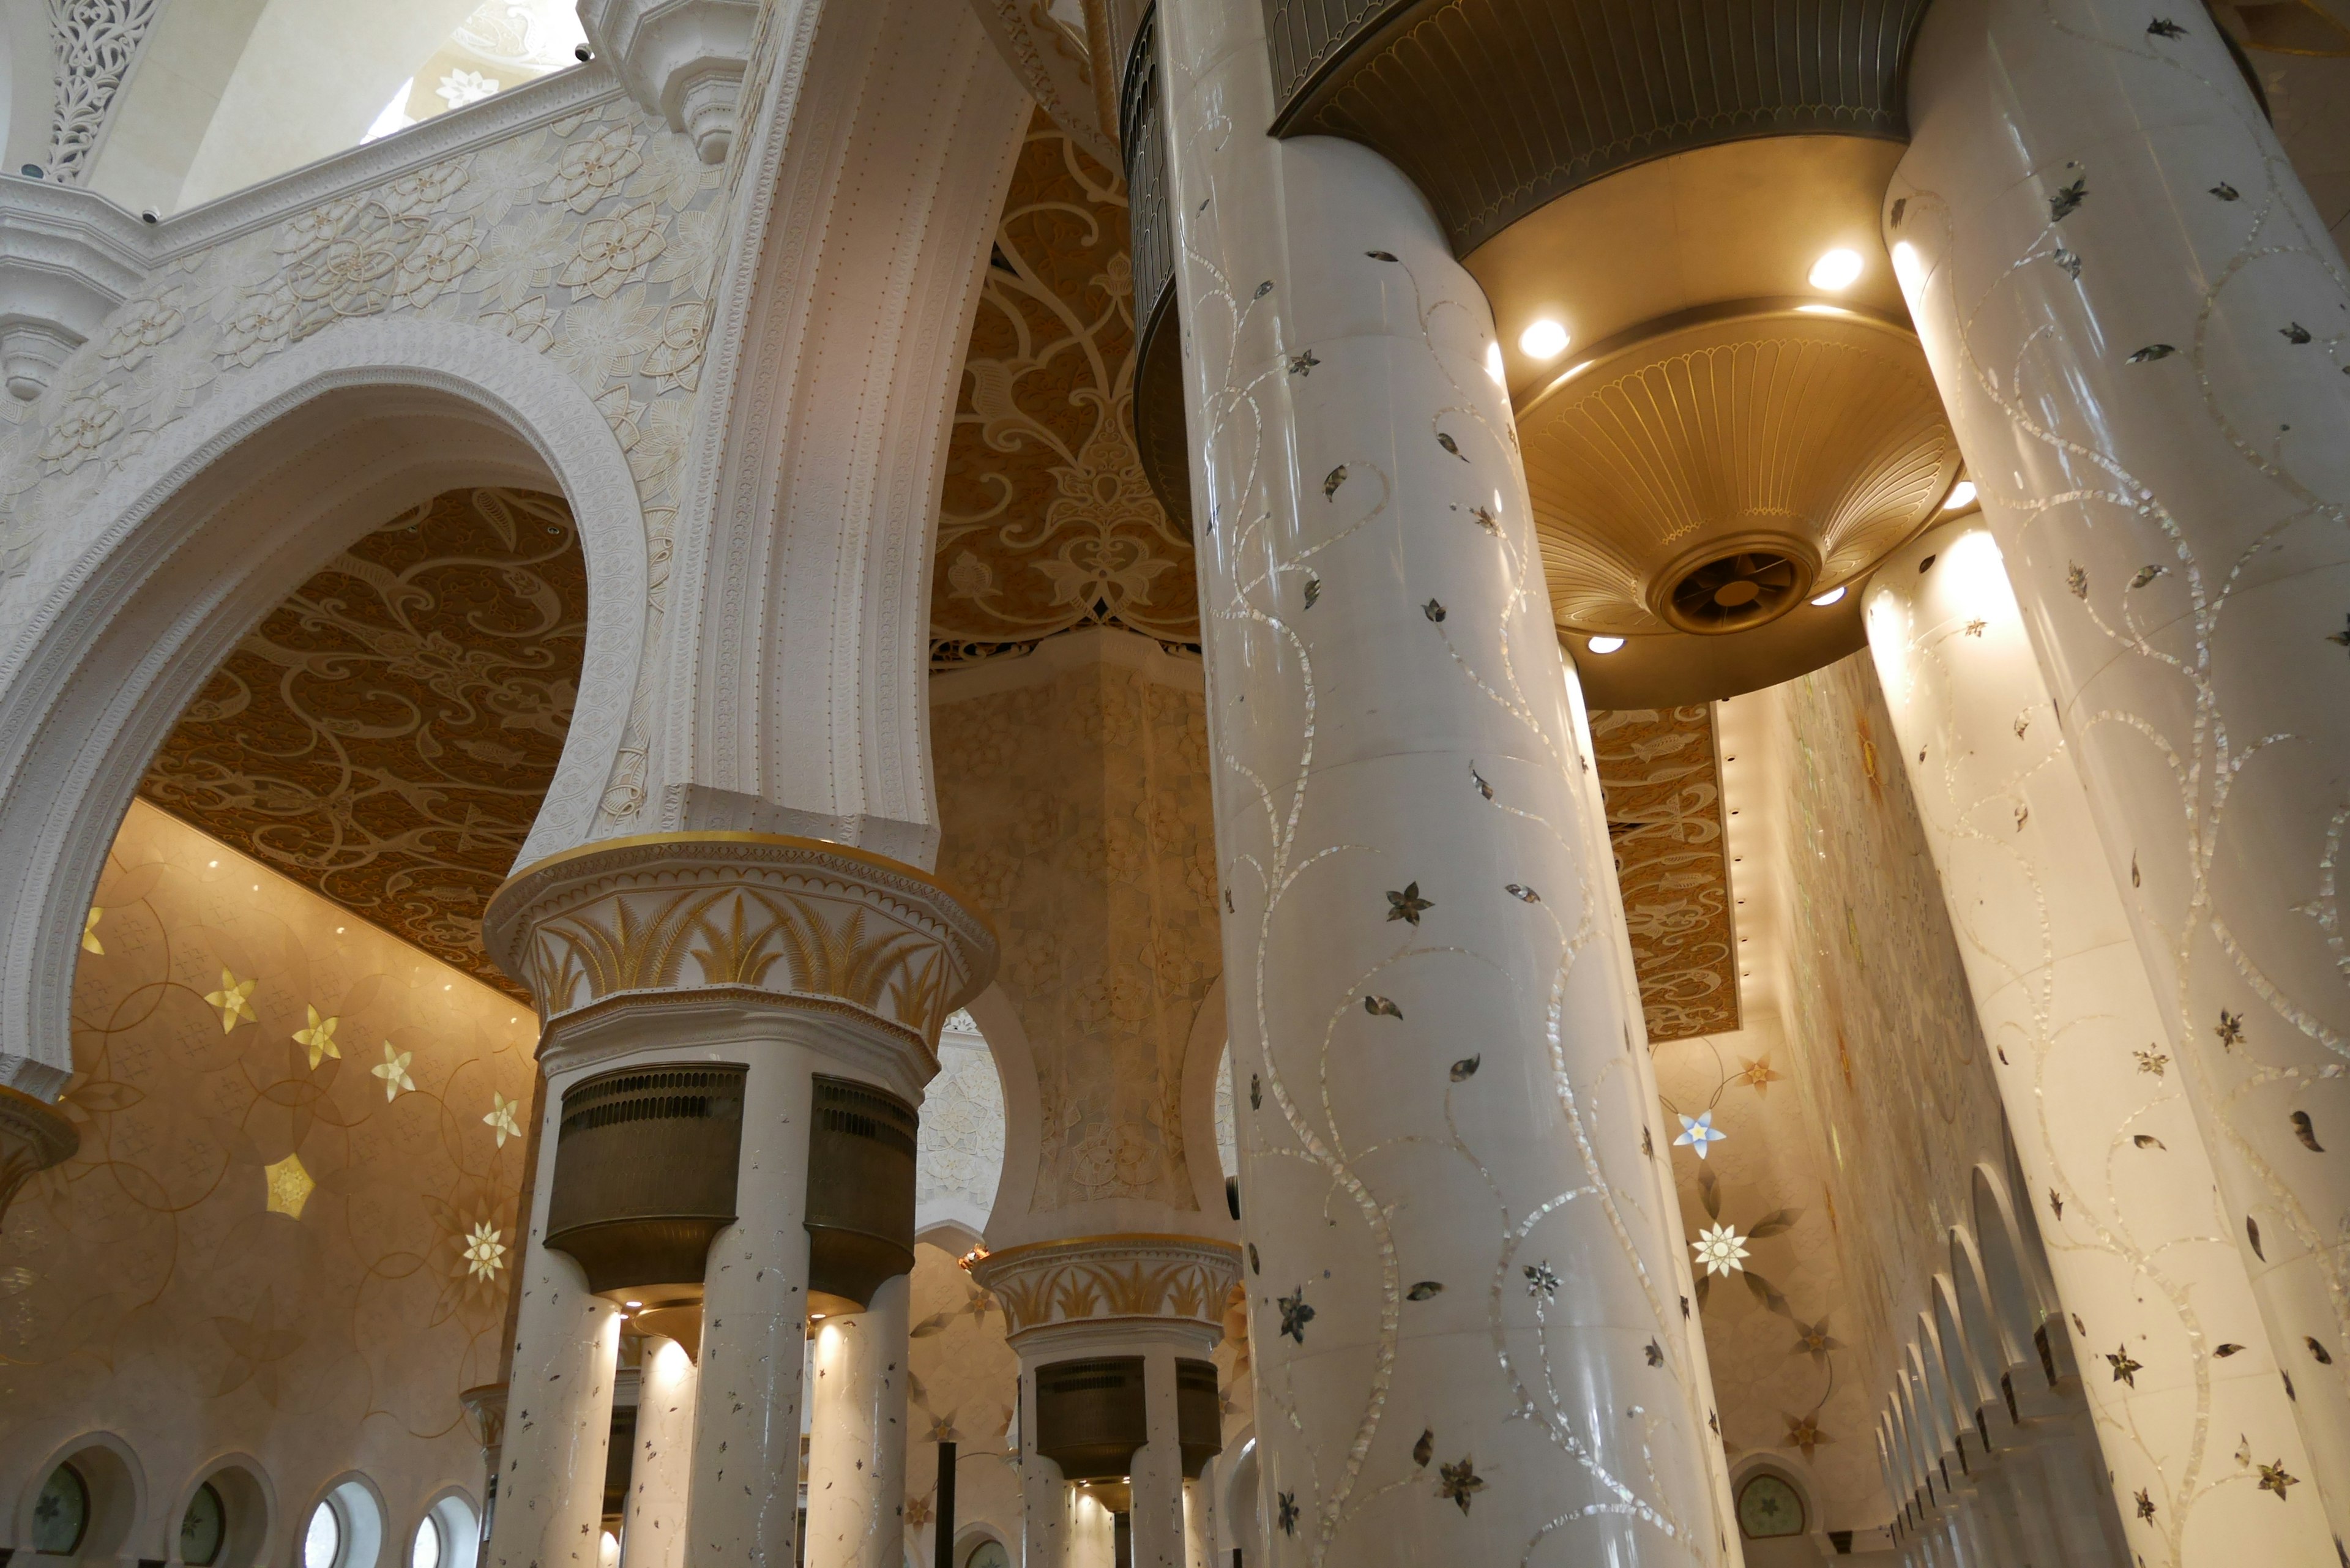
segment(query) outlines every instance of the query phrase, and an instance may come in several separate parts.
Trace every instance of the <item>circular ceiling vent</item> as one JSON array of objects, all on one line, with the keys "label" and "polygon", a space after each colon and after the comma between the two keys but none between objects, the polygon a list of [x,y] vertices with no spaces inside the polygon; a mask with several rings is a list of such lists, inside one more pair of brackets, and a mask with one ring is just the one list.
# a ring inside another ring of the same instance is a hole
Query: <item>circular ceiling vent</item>
[{"label": "circular ceiling vent", "polygon": [[1808,565],[1793,555],[1755,545],[1702,560],[1674,577],[1657,606],[1667,620],[1682,630],[1704,634],[1730,633],[1765,624],[1797,604],[1814,576]]}]

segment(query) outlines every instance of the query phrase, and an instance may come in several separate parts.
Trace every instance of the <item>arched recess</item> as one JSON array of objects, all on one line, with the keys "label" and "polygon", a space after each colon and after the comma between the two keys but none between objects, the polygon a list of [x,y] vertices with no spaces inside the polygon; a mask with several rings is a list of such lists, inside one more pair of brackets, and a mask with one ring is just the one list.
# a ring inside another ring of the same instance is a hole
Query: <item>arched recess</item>
[{"label": "arched recess", "polygon": [[2054,1294],[2037,1267],[2036,1248],[2027,1241],[2003,1180],[1990,1165],[1979,1165],[1973,1172],[1972,1202],[1975,1230],[1991,1303],[2001,1323],[2002,1333],[2012,1337],[2020,1352],[2032,1345]]},{"label": "arched recess", "polygon": [[[1758,1453],[1747,1455],[1731,1468],[1730,1490],[1734,1507],[1740,1511],[1738,1522],[1742,1557],[1756,1568],[1792,1568],[1797,1564],[1814,1564],[1823,1561],[1815,1538],[1824,1529],[1813,1487],[1797,1468],[1771,1455]],[[1745,1514],[1747,1488],[1761,1477],[1777,1480],[1794,1493],[1803,1514],[1800,1531],[1784,1534],[1757,1536]]]},{"label": "arched recess", "polygon": [[1224,1175],[1219,1160],[1208,1155],[1218,1148],[1217,1109],[1218,1083],[1227,1054],[1228,1027],[1223,977],[1219,974],[1200,1003],[1186,1046],[1180,1101],[1187,1161],[1199,1210],[1203,1216],[1231,1223],[1224,1189]]},{"label": "arched recess", "polygon": [[1950,1383],[1963,1407],[1962,1417],[1970,1420],[1981,1407],[1997,1397],[1995,1375],[1984,1366],[1963,1324],[1954,1279],[1945,1272],[1933,1276],[1935,1334]]},{"label": "arched recess", "polygon": [[225,1537],[214,1568],[256,1568],[272,1554],[272,1526],[277,1522],[275,1492],[265,1468],[248,1453],[232,1451],[213,1455],[192,1471],[160,1521],[170,1562],[181,1562],[179,1528],[200,1485],[212,1484],[221,1498],[225,1515]]},{"label": "arched recess", "polygon": [[72,1463],[88,1490],[88,1523],[72,1561],[97,1563],[140,1556],[151,1532],[148,1483],[143,1467],[129,1443],[110,1431],[88,1432],[59,1447],[23,1480],[14,1512],[13,1540],[28,1543],[35,1539],[35,1511],[44,1486],[59,1465]]},{"label": "arched recess", "polygon": [[87,512],[96,525],[0,658],[0,882],[13,891],[0,940],[0,1083],[51,1098],[71,1073],[69,1008],[80,927],[107,852],[148,762],[204,681],[249,628],[338,551],[404,508],[461,484],[558,489],[570,502],[588,570],[589,623],[577,701],[561,761],[519,860],[524,864],[588,838],[626,728],[644,639],[647,571],[644,520],[623,450],[584,391],[541,356],[487,330],[449,323],[371,320],[342,324],[263,363],[123,463]]},{"label": "arched recess", "polygon": [[740,178],[752,194],[718,277],[701,416],[682,489],[665,640],[663,728],[646,781],[656,827],[667,830],[752,829],[827,836],[929,868],[939,844],[927,702],[931,570],[948,437],[987,255],[1032,106],[983,34],[966,0],[820,0],[784,15],[746,89]]},{"label": "arched recess", "polygon": [[1959,1226],[1950,1231],[1951,1262],[1960,1321],[1969,1344],[1994,1382],[2029,1357],[2029,1335],[2017,1336],[2012,1330],[1993,1294],[1980,1249],[1970,1228]]}]

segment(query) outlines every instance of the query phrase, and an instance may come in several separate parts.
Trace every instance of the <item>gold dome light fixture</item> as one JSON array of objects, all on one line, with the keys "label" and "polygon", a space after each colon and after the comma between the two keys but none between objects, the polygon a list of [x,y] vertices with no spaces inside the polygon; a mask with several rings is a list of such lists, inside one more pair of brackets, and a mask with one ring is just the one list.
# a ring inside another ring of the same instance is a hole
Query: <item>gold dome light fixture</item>
[{"label": "gold dome light fixture", "polygon": [[1638,705],[1734,694],[1839,658],[1855,631],[1837,594],[1936,515],[1957,474],[1960,456],[1920,349],[1904,325],[1862,306],[1819,314],[1792,296],[1708,306],[1637,328],[1593,349],[1520,412],[1520,435],[1554,608],[1562,631],[1628,639],[1604,679],[1610,689],[1632,681]]}]

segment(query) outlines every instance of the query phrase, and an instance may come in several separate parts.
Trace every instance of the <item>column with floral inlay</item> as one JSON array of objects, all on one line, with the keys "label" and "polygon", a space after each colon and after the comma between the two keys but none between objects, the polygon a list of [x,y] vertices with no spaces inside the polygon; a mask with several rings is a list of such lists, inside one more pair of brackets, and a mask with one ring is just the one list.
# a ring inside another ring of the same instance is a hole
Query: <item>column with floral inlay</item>
[{"label": "column with floral inlay", "polygon": [[2350,796],[2350,306],[2342,259],[2207,13],[2119,0],[1948,0],[1929,11],[1916,46],[1909,102],[1915,137],[1886,197],[1885,234],[2088,795],[2088,811],[2152,985],[2163,1033],[2147,1044],[2172,1057],[2210,1147],[2224,1208],[2309,1456],[2296,1470],[2274,1446],[2247,1462],[2272,1509],[2324,1508],[2336,1540],[2350,1539],[2350,982],[2336,874]]},{"label": "column with floral inlay", "polygon": [[1728,1552],[1705,1458],[1705,1404],[1678,1304],[1679,1235],[1653,1163],[1660,1157],[1587,797],[1489,306],[1407,180],[1353,143],[1267,138],[1274,99],[1257,0],[1167,0],[1159,9],[1211,722],[1229,1019],[1237,1104],[1260,1459],[1272,1563],[1716,1563]]},{"label": "column with floral inlay", "polygon": [[2249,1455],[2307,1476],[2306,1455],[2215,1184],[2214,1173],[2119,896],[2097,845],[2087,800],[2027,638],[1997,545],[1978,517],[1935,528],[1890,558],[1867,589],[1866,616],[1873,653],[1986,1036],[2059,1296],[2073,1322],[2106,1473],[2136,1555],[2149,1564],[2222,1563],[2252,1548],[2275,1562],[2322,1561],[2329,1548],[2318,1509],[2277,1509]]}]

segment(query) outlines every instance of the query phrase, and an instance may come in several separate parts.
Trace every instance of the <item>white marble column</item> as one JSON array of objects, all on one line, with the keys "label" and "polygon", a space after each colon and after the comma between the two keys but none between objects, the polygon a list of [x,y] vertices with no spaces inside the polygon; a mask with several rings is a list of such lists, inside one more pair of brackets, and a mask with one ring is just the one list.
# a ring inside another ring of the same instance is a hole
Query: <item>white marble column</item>
[{"label": "white marble column", "polygon": [[1162,1343],[1145,1349],[1145,1399],[1149,1440],[1132,1458],[1130,1519],[1131,1568],[1187,1568],[1184,1497],[1176,1388],[1177,1349]]},{"label": "white marble column", "polygon": [[2240,1447],[2306,1476],[2308,1464],[2200,1135],[2122,903],[2097,842],[2087,798],[2040,673],[1996,543],[1978,516],[1934,528],[1887,560],[1867,588],[1866,614],[1873,655],[1957,938],[2059,1297],[2074,1324],[2085,1390],[2113,1497],[2135,1553],[2150,1566],[2233,1563],[2254,1543],[2276,1561],[2321,1561],[2330,1549],[2316,1509],[2284,1509],[2247,1481]]},{"label": "white marble column", "polygon": [[1018,1469],[1023,1511],[1023,1568],[1064,1568],[1072,1548],[1072,1490],[1058,1464],[1037,1450],[1035,1366],[1024,1357],[1019,1368],[1019,1449]]},{"label": "white marble column", "polygon": [[[2168,1055],[2204,1127],[2224,1204],[2309,1454],[2299,1469],[2273,1445],[2242,1467],[2273,1510],[2324,1509],[2336,1538],[2350,1537],[2350,987],[2335,873],[2350,790],[2350,384],[2342,372],[2350,297],[2341,259],[2206,13],[2104,0],[1937,0],[1917,41],[1908,99],[1915,139],[1887,192],[1884,231],[2085,782],[2098,837],[2153,986],[2164,1032],[2147,1044]],[[2231,1467],[2234,1431],[2213,1437]],[[2251,1328],[2211,1331],[2250,1344]]]},{"label": "white marble column", "polygon": [[647,1336],[640,1359],[638,1412],[623,1539],[622,1568],[682,1568],[686,1552],[686,1521],[695,1417],[698,1368],[681,1345],[660,1335]]},{"label": "white marble column", "polygon": [[1676,1282],[1677,1227],[1653,1168],[1658,1151],[1596,861],[1555,639],[1487,305],[1408,181],[1351,142],[1267,140],[1272,98],[1258,0],[1167,0],[1159,19],[1210,701],[1230,1033],[1237,1088],[1260,1438],[1274,1563],[1714,1563],[1721,1553]]},{"label": "white marble column", "polygon": [[[521,1291],[500,1460],[503,1468],[488,1556],[492,1568],[596,1568],[620,1324],[619,1306],[590,1293],[577,1262],[543,1245],[556,1142],[550,1130],[538,1140],[540,1168],[517,1286]],[[562,1091],[571,1077],[550,1076],[540,1104],[542,1116],[559,1119]]]},{"label": "white marble column", "polygon": [[689,1509],[689,1561],[700,1568],[742,1563],[754,1568],[783,1568],[795,1558],[801,1383],[805,1357],[808,1238],[804,1224],[813,1075],[824,1058],[778,1043],[751,1063],[745,1084],[736,1221],[712,1240],[707,1265]]},{"label": "white marble column", "polygon": [[831,1316],[816,1327],[810,1444],[806,1562],[809,1568],[902,1568],[910,1276],[901,1274],[881,1282],[865,1312]]}]

